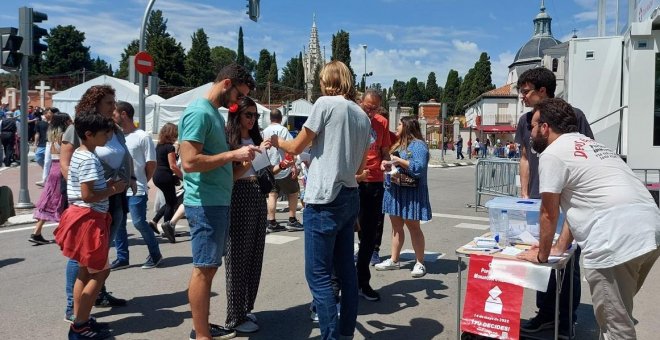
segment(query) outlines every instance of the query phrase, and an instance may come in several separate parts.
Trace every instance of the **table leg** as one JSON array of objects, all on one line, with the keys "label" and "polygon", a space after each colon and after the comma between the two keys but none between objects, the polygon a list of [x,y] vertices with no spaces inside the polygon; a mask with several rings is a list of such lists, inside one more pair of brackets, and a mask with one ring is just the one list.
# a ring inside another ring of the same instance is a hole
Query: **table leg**
[{"label": "table leg", "polygon": [[571,258],[569,265],[570,271],[569,277],[570,281],[569,288],[569,309],[570,307],[569,316],[569,339],[573,339],[573,331],[574,327],[573,322],[574,318],[573,299],[574,295],[573,294],[574,286],[573,282],[574,278],[574,264],[575,258],[574,254]]},{"label": "table leg", "polygon": [[555,273],[556,286],[555,299],[555,308],[554,323],[555,321],[554,328],[554,335],[553,339],[557,340],[558,338],[559,320],[560,299],[559,299],[561,291],[561,276],[559,272],[559,268],[554,271]]},{"label": "table leg", "polygon": [[460,325],[461,319],[461,312],[462,278],[462,273],[461,269],[462,265],[462,259],[459,255],[457,261],[458,265],[457,270],[458,285],[457,290],[457,301],[456,332],[457,332],[456,337],[457,340],[461,340],[461,329]]}]

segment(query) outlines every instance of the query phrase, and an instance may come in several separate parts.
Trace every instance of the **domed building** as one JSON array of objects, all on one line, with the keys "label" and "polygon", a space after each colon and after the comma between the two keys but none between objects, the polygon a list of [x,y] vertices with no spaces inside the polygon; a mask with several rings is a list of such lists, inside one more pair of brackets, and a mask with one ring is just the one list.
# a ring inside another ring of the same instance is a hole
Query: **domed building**
[{"label": "domed building", "polygon": [[543,51],[561,44],[561,42],[552,36],[551,23],[552,19],[545,11],[544,1],[542,0],[539,14],[537,14],[533,21],[534,25],[534,33],[531,39],[518,50],[513,62],[509,67],[509,71],[507,84],[516,83],[518,76],[527,70],[541,66],[543,57]]}]

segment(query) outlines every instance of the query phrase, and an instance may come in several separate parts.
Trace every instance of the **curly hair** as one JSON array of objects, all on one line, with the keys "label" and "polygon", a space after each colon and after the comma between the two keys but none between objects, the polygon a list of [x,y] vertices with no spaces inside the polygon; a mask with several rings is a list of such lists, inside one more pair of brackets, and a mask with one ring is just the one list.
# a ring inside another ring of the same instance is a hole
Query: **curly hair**
[{"label": "curly hair", "polygon": [[536,112],[540,112],[539,120],[539,124],[546,123],[556,132],[561,134],[574,132],[578,132],[577,120],[575,112],[571,105],[559,98],[549,98],[543,100],[534,106],[533,111]]},{"label": "curly hair", "polygon": [[89,88],[82,96],[79,102],[75,108],[75,112],[76,116],[82,113],[86,113],[97,112],[97,106],[100,102],[105,96],[110,95],[115,96],[115,90],[111,86],[107,85],[96,85]]},{"label": "curly hair", "polygon": [[158,145],[162,144],[166,144],[173,143],[178,137],[178,130],[177,126],[172,123],[167,123],[165,124],[164,124],[159,133]]},{"label": "curly hair", "polygon": [[[240,117],[242,113],[247,112],[247,109],[251,107],[256,107],[254,100],[249,97],[243,97],[238,104],[238,110],[235,112],[229,112],[226,127],[226,132],[229,145],[232,150],[238,149],[242,146],[241,139],[241,130]],[[249,132],[250,137],[255,145],[260,145],[263,140],[259,129],[258,118]]]}]

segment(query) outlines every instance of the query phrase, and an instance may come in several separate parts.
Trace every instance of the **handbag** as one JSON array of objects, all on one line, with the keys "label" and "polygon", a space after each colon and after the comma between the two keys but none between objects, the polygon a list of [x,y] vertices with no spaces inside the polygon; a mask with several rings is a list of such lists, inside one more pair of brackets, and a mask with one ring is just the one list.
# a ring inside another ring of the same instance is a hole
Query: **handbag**
[{"label": "handbag", "polygon": [[392,175],[391,176],[391,180],[390,178],[391,183],[402,187],[409,187],[416,188],[418,185],[418,179],[406,174],[402,172],[398,172]]},{"label": "handbag", "polygon": [[257,178],[260,190],[262,194],[266,195],[270,193],[275,185],[275,180],[274,175],[269,167],[264,168],[257,171]]}]

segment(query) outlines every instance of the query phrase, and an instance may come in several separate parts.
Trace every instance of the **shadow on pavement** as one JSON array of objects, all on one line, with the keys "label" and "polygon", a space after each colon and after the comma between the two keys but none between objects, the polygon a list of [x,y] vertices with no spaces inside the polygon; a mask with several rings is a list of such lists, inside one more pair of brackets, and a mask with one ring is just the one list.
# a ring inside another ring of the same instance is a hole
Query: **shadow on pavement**
[{"label": "shadow on pavement", "polygon": [[192,257],[190,256],[177,256],[173,257],[164,257],[162,261],[159,265],[158,267],[161,268],[166,268],[178,266],[182,265],[186,265],[191,266],[192,262]]},{"label": "shadow on pavement", "polygon": [[[109,315],[116,316],[120,316],[123,314],[142,314],[138,316],[130,316],[111,322],[112,332],[113,336],[119,336],[123,334],[132,334],[131,338],[140,338],[139,334],[149,332],[153,330],[167,328],[174,328],[179,326],[187,320],[192,318],[191,312],[187,310],[183,312],[176,312],[169,309],[188,304],[188,299],[187,290],[173,293],[139,297],[132,298],[125,307],[113,308],[100,311],[95,311],[94,314],[97,318],[102,318]],[[218,295],[212,292],[212,296]]]},{"label": "shadow on pavement", "polygon": [[0,260],[0,268],[10,265],[15,264],[26,260],[23,258],[10,258],[6,259]]},{"label": "shadow on pavement", "polygon": [[370,332],[359,323],[356,327],[356,331],[362,335],[367,339],[432,339],[441,334],[444,330],[444,326],[440,323],[438,321],[426,318],[412,318],[409,325],[400,325],[384,323],[376,320],[367,322],[370,326],[379,329],[375,332]]},{"label": "shadow on pavement", "polygon": [[377,290],[381,296],[381,300],[377,302],[370,302],[360,297],[358,315],[367,315],[371,314],[384,315],[395,313],[407,308],[417,307],[419,303],[413,293],[424,291],[426,292],[424,299],[429,300],[433,299],[438,300],[446,298],[448,296],[438,292],[449,288],[439,280],[427,279],[412,279],[394,282]]},{"label": "shadow on pavement", "polygon": [[[458,267],[458,261],[454,259],[450,259],[442,258],[435,262],[426,262],[425,264],[428,274],[442,274],[444,275],[452,273],[457,273]],[[465,270],[467,267],[466,261],[462,261],[461,266],[461,271]]]},{"label": "shadow on pavement", "polygon": [[250,339],[262,340],[279,339],[309,339],[313,328],[318,328],[318,323],[311,322],[310,315],[309,304],[304,304],[281,310],[274,310],[255,312],[260,328],[259,332],[251,334],[238,334],[238,337],[246,337]]}]

